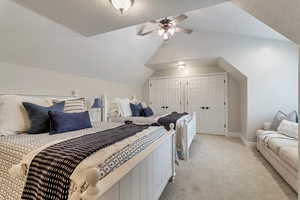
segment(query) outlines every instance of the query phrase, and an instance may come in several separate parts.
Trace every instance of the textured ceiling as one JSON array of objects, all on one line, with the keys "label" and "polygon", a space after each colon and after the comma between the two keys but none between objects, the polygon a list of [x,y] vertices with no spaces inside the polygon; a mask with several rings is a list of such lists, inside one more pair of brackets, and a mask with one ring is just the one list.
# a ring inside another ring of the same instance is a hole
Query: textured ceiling
[{"label": "textured ceiling", "polygon": [[223,2],[225,0],[136,0],[134,5],[126,14],[122,15],[120,14],[110,5],[109,0],[12,0],[19,4],[36,12],[81,34],[87,36],[95,35],[133,25],[135,25],[154,19],[178,14]]}]

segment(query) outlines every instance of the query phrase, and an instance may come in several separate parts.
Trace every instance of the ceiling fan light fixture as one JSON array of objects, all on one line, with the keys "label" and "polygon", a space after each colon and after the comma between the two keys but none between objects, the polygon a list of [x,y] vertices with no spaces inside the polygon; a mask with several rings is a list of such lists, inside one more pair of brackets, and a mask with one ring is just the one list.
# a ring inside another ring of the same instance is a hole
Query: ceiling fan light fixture
[{"label": "ceiling fan light fixture", "polygon": [[168,29],[168,32],[171,33],[169,34],[173,36],[175,33],[175,29],[176,31],[175,27],[172,27]]},{"label": "ceiling fan light fixture", "polygon": [[127,11],[133,6],[134,2],[134,0],[110,0],[110,2],[113,6],[116,9],[122,13],[120,14],[122,14]]},{"label": "ceiling fan light fixture", "polygon": [[165,32],[165,30],[161,28],[161,29],[158,30],[158,34],[159,36],[163,36],[163,35]]},{"label": "ceiling fan light fixture", "polygon": [[163,38],[165,41],[169,39],[169,35],[168,32],[166,32],[163,34]]}]

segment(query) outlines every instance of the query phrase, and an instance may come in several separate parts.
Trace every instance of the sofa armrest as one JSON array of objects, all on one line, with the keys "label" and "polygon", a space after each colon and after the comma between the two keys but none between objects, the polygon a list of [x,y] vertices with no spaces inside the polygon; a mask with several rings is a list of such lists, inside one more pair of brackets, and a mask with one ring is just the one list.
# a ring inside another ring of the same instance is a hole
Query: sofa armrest
[{"label": "sofa armrest", "polygon": [[264,122],[263,127],[264,130],[271,130],[271,124],[273,123],[269,122]]}]

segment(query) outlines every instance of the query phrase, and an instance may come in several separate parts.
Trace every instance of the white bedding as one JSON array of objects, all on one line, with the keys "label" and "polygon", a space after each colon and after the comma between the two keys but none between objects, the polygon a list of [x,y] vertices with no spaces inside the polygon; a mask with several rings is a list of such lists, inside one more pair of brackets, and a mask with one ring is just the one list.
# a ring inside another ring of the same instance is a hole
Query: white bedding
[{"label": "white bedding", "polygon": [[[26,171],[35,155],[41,150],[52,144],[72,138],[81,136],[87,134],[95,133],[95,132],[116,127],[120,125],[116,123],[98,123],[93,125],[94,128],[54,135],[45,134],[33,135],[24,134],[11,136],[0,137],[0,200],[15,200],[20,198],[26,179]],[[102,149],[84,160],[83,162],[79,164],[72,174],[71,179],[70,196],[77,189],[82,186],[85,175],[86,169],[90,167],[95,167],[100,166],[101,162],[124,147],[132,143],[138,139],[148,134],[161,131],[162,133],[163,129],[158,127],[151,127],[133,136],[115,144]],[[15,178],[10,174],[19,175],[19,177]],[[12,166],[19,166],[19,168],[12,168]],[[10,171],[11,174],[9,172],[10,168],[15,169]]]}]

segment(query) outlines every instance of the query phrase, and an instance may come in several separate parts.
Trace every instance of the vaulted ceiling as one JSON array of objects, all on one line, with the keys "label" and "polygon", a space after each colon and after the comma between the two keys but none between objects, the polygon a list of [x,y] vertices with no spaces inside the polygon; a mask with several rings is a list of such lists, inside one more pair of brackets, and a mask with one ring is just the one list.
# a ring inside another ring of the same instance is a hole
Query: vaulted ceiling
[{"label": "vaulted ceiling", "polygon": [[189,11],[205,7],[226,1],[227,0],[150,0],[136,0],[134,5],[129,12],[122,15],[111,6],[109,0],[50,0],[46,1],[40,0],[12,0],[19,4],[36,12],[81,34],[87,36],[95,35],[142,23],[150,20],[168,16],[180,14]]},{"label": "vaulted ceiling", "polygon": [[142,83],[152,70],[145,67],[144,64],[161,44],[161,40],[155,36],[144,38],[136,36],[136,27],[134,26],[103,34],[91,37],[85,37],[72,31],[65,27],[35,13],[9,0],[0,0],[0,62],[4,62],[11,63],[23,66],[36,67],[44,69],[48,69],[60,72],[78,75],[131,84]]},{"label": "vaulted ceiling", "polygon": [[191,27],[196,31],[207,30],[274,39],[285,40],[287,39],[235,6],[222,0],[187,0],[183,1],[177,0],[136,0],[133,8],[123,16],[111,7],[108,0],[53,0],[49,1],[23,0],[0,0],[0,62],[6,62],[24,66],[43,68],[60,72],[132,84],[142,83],[152,71],[144,66],[152,55],[161,47],[162,41],[157,35],[142,37],[136,35],[136,25],[149,20],[183,13],[187,13],[190,17],[182,26]]}]

